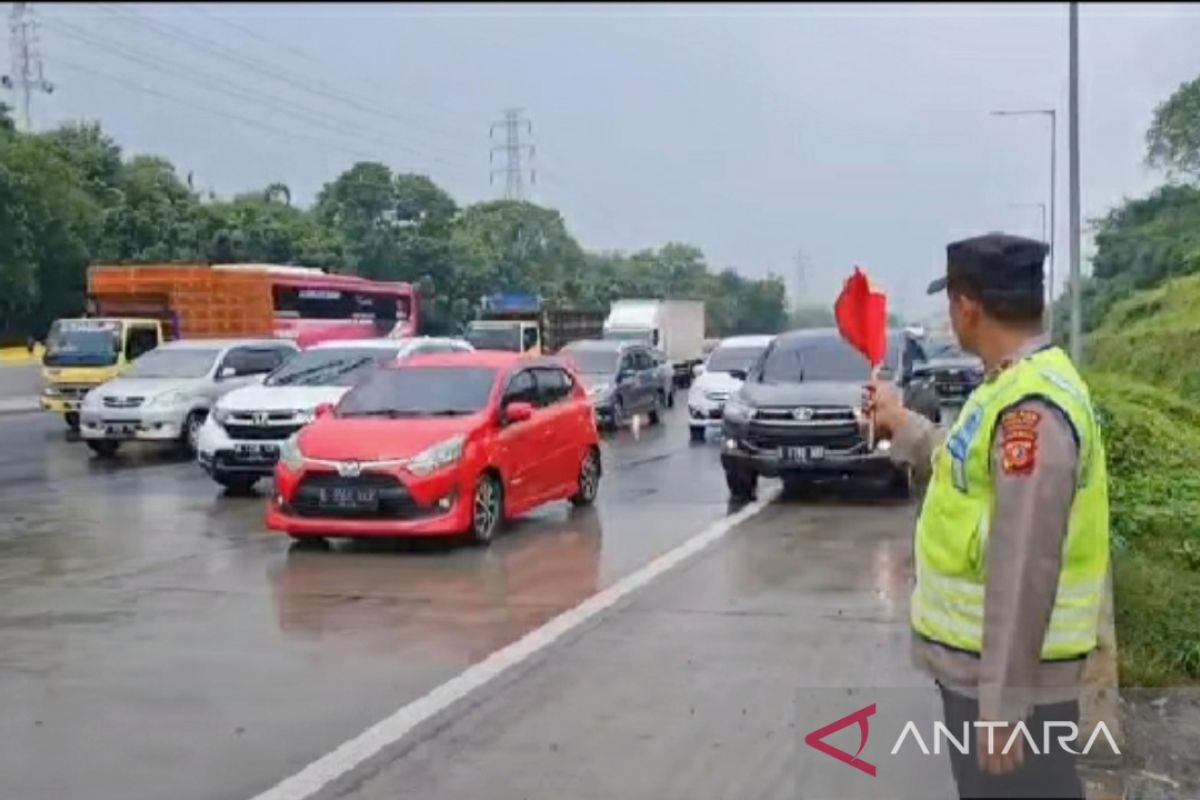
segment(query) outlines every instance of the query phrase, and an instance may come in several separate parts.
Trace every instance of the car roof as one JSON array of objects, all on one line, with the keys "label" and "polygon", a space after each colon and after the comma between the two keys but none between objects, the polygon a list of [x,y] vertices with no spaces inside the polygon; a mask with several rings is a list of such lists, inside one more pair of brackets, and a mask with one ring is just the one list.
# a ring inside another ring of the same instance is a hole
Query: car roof
[{"label": "car roof", "polygon": [[399,350],[414,340],[410,338],[397,338],[393,339],[381,338],[365,339],[327,340],[311,345],[307,350],[314,350],[348,348],[363,348],[394,349]]},{"label": "car roof", "polygon": [[771,341],[775,339],[775,335],[743,335],[728,337],[720,340],[717,344],[717,348],[726,347],[752,347],[769,345]]},{"label": "car roof", "polygon": [[286,346],[296,348],[295,343],[287,339],[273,338],[212,338],[210,339],[187,339],[170,341],[160,345],[160,349],[165,348],[173,350],[211,350],[226,349],[241,346]]},{"label": "car roof", "polygon": [[[798,329],[779,334],[775,339],[790,341],[808,339],[842,338],[839,330],[834,327]],[[888,328],[887,333],[888,340],[895,340],[906,335],[902,329]]]},{"label": "car roof", "polygon": [[568,350],[619,351],[631,347],[646,345],[625,340],[599,339],[581,339],[570,342],[563,347],[562,350]]},{"label": "car roof", "polygon": [[[506,351],[494,351],[478,350],[476,351],[462,351],[451,353],[427,354],[417,355],[404,362],[404,367],[417,366],[490,367],[500,369],[509,368],[532,360],[522,354]],[[402,365],[388,365],[388,368],[400,368]]]}]

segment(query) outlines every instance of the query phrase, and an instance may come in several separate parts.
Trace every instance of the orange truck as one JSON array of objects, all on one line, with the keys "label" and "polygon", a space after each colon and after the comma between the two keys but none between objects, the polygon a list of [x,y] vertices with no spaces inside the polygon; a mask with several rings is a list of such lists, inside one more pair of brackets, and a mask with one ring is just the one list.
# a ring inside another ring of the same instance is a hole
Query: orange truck
[{"label": "orange truck", "polygon": [[147,265],[99,265],[89,268],[87,284],[87,314],[85,318],[56,320],[49,330],[43,360],[42,408],[63,415],[69,427],[77,427],[79,406],[87,392],[117,375],[131,361],[168,338],[277,337],[293,339],[302,347],[327,339],[415,336],[418,321],[416,289],[409,283],[373,281],[350,275],[330,274],[311,268],[264,264],[151,264]]}]

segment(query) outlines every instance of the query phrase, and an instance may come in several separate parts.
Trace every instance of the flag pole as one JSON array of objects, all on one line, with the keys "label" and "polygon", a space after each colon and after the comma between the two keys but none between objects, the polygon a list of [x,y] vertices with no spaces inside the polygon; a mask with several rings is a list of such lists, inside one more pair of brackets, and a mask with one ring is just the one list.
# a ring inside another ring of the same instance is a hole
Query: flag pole
[{"label": "flag pole", "polygon": [[870,379],[873,389],[871,410],[868,421],[868,436],[867,440],[868,450],[868,454],[874,451],[875,443],[875,411],[874,384],[878,376],[879,368],[879,364],[871,366]]}]

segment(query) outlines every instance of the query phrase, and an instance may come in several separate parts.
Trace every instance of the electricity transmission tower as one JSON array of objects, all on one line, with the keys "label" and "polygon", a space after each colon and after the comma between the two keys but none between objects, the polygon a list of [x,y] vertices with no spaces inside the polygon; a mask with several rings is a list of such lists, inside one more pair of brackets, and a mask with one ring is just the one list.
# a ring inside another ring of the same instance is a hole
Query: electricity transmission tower
[{"label": "electricity transmission tower", "polygon": [[0,86],[20,93],[23,126],[26,133],[32,130],[31,101],[34,91],[50,94],[54,87],[44,76],[42,59],[38,45],[37,24],[31,2],[13,2],[9,20],[11,64],[11,72],[0,79]]},{"label": "electricity transmission tower", "polygon": [[[524,175],[526,167],[522,160],[527,159],[532,162],[535,152],[534,145],[521,142],[521,131],[523,126],[528,136],[532,136],[532,129],[530,121],[522,116],[523,108],[504,109],[504,119],[493,123],[489,130],[489,138],[494,139],[497,130],[503,130],[503,143],[492,145],[489,157],[489,163],[494,165],[496,153],[501,152],[504,157],[504,166],[491,168],[488,182],[493,184],[496,174],[503,174],[505,179],[504,198],[510,200],[524,200]],[[529,172],[529,180],[531,184],[536,184],[536,172],[530,167]]]}]

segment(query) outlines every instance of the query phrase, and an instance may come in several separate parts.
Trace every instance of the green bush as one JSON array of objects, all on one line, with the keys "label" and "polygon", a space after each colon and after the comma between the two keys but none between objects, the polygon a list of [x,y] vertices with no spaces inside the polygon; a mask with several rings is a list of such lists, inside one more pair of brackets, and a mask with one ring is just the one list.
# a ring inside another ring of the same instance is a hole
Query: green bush
[{"label": "green bush", "polygon": [[1102,422],[1109,472],[1116,622],[1122,684],[1138,686],[1176,685],[1200,681],[1200,468],[1200,408],[1173,393],[1115,373],[1090,373],[1088,379]]}]

